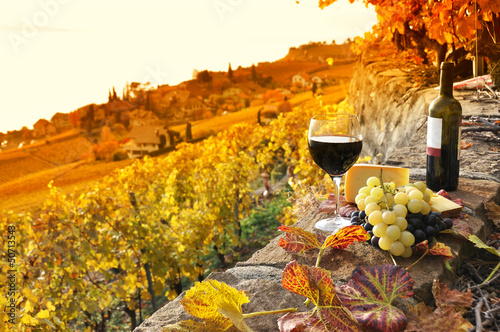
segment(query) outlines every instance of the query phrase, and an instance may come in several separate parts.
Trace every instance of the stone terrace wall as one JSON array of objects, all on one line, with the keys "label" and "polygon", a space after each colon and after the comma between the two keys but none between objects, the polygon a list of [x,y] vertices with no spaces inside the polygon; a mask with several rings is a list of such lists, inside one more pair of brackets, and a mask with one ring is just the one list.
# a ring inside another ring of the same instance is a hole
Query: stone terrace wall
[{"label": "stone terrace wall", "polygon": [[360,119],[363,130],[363,148],[366,153],[374,158],[379,154],[378,161],[382,163],[396,150],[408,144],[411,138],[421,126],[425,123],[429,104],[439,94],[435,89],[429,88],[415,87],[411,81],[410,76],[401,69],[394,69],[395,61],[378,58],[363,58],[356,65],[350,88],[350,99]]}]

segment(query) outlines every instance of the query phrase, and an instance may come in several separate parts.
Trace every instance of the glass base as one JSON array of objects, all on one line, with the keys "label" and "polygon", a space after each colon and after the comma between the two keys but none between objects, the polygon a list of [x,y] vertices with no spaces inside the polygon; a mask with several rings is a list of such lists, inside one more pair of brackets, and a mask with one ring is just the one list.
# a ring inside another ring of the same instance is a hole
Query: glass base
[{"label": "glass base", "polygon": [[315,224],[315,228],[321,230],[331,232],[333,232],[350,225],[350,219],[337,216],[333,218],[328,218],[320,220]]}]

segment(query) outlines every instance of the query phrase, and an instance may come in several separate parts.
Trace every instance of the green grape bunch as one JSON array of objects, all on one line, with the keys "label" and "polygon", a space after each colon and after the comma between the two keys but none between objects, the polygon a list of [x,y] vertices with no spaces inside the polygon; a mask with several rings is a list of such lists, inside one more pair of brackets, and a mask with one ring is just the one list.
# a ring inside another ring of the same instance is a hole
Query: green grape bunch
[{"label": "green grape bunch", "polygon": [[443,218],[439,212],[431,211],[430,199],[435,195],[423,182],[410,183],[402,187],[396,188],[395,182],[382,182],[378,177],[372,176],[367,179],[366,186],[360,188],[355,199],[358,210],[351,214],[351,223],[363,226],[370,235],[370,243],[375,247],[389,252],[393,255],[406,258],[411,257],[415,245],[425,240],[430,240],[440,232],[453,227],[453,221],[449,218]]}]

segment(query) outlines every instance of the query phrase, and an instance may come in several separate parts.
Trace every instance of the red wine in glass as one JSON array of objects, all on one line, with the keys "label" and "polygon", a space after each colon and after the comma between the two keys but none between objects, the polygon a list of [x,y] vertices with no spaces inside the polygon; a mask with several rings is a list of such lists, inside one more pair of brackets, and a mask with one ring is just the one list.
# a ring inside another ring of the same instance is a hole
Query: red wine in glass
[{"label": "red wine in glass", "polygon": [[349,219],[341,217],[338,212],[340,204],[340,197],[339,190],[341,178],[355,163],[361,154],[362,148],[362,138],[360,125],[357,116],[353,114],[343,113],[317,116],[312,118],[309,126],[308,143],[310,153],[314,162],[330,175],[335,184],[335,191],[336,209],[334,217],[321,220],[315,224],[315,228],[326,231],[335,231],[350,224]]}]

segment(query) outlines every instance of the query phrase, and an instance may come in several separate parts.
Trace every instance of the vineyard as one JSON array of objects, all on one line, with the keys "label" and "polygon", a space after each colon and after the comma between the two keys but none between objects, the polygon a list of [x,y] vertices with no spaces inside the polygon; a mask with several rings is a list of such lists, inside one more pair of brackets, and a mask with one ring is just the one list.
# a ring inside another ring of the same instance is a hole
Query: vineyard
[{"label": "vineyard", "polygon": [[[75,194],[66,194],[53,184],[49,185],[50,194],[43,204],[40,215],[3,213],[1,231],[14,237],[16,252],[15,271],[17,298],[15,305],[19,318],[16,322],[20,330],[86,330],[102,331],[115,322],[128,317],[129,326],[136,326],[143,318],[145,304],[155,310],[164,298],[173,299],[194,281],[202,280],[210,270],[210,259],[230,253],[241,244],[242,235],[249,232],[242,227],[243,217],[251,211],[255,198],[250,184],[258,180],[263,171],[272,172],[274,168],[285,163],[296,174],[289,180],[293,190],[300,192],[304,186],[323,183],[330,189],[330,182],[317,172],[310,159],[305,135],[311,115],[321,112],[335,112],[349,108],[345,102],[338,106],[320,107],[317,100],[310,100],[306,107],[298,107],[264,127],[245,123],[234,125],[229,129],[196,144],[181,143],[176,150],[164,157],[138,160]],[[2,284],[4,294],[8,293],[6,277],[12,269],[4,263],[2,267]],[[283,216],[282,223],[293,224],[293,211],[290,207]],[[1,324],[7,324],[9,316],[1,313]],[[7,298],[2,297],[1,307],[7,308]],[[8,252],[7,241],[3,241],[4,252]]]},{"label": "vineyard", "polygon": [[2,171],[0,174],[0,185],[8,182],[25,175],[35,173],[41,170],[49,169],[55,166],[49,162],[43,160],[39,158],[33,156],[28,153],[21,151],[16,151],[11,153],[3,153],[0,159],[0,168]]}]

